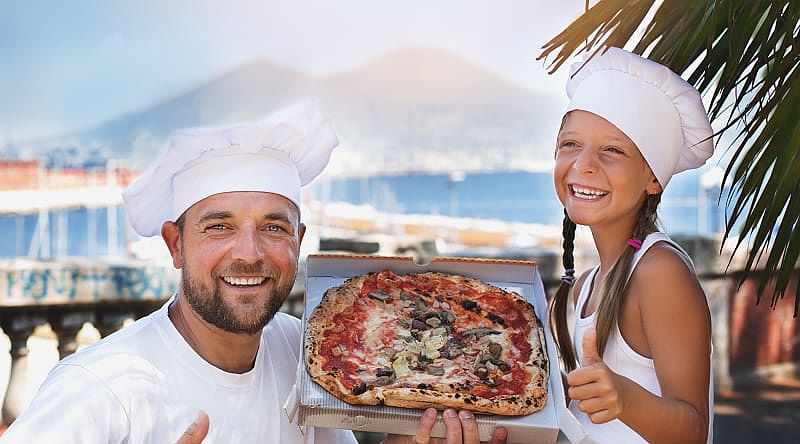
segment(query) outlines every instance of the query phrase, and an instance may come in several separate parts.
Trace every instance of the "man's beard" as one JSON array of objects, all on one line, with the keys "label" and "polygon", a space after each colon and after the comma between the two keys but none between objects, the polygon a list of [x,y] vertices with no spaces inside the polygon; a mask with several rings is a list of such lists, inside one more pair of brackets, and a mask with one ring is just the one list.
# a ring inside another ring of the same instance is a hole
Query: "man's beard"
[{"label": "man's beard", "polygon": [[[275,288],[265,299],[260,311],[254,316],[247,319],[238,319],[233,309],[221,294],[219,282],[214,278],[213,289],[193,278],[188,269],[184,268],[182,275],[182,293],[194,311],[205,321],[227,332],[253,335],[261,331],[271,320],[278,311],[289,294],[294,282],[294,278]],[[263,267],[246,266],[234,267],[228,275],[246,274],[260,271]],[[274,272],[267,277],[277,283],[277,277]]]}]

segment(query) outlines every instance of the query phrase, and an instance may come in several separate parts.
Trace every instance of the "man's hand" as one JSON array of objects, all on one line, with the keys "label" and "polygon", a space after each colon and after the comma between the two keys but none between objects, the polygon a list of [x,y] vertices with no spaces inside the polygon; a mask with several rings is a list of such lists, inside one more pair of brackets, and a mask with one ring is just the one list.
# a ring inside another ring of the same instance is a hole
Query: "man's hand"
[{"label": "man's hand", "polygon": [[204,411],[200,410],[194,422],[189,426],[176,443],[177,444],[200,444],[207,435],[209,428],[209,417]]},{"label": "man's hand", "polygon": [[579,409],[587,414],[593,423],[598,424],[604,423],[617,418],[621,415],[624,405],[622,385],[622,378],[607,367],[597,352],[596,339],[596,332],[593,328],[586,331],[582,340],[583,356],[581,363],[581,367],[567,374],[567,382],[569,386],[568,394],[570,398],[579,402]]},{"label": "man's hand", "polygon": [[[477,422],[473,414],[465,410],[458,413],[452,409],[445,410],[443,414],[443,420],[446,432],[446,438],[431,438],[430,434],[437,419],[437,410],[430,408],[425,411],[418,424],[415,436],[388,435],[383,444],[478,444],[480,437]],[[507,437],[507,432],[505,428],[499,427],[494,430],[491,444],[505,444]]]}]

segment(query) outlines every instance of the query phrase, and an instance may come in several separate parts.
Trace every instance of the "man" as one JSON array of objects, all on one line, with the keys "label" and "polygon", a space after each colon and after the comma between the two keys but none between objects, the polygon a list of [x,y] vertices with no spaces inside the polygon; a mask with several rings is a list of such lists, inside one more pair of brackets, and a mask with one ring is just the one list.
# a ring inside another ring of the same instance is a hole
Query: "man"
[{"label": "man", "polygon": [[300,351],[300,327],[297,319],[278,311],[294,284],[300,243],[305,230],[299,215],[300,187],[321,173],[338,142],[330,124],[314,105],[304,104],[286,109],[256,123],[219,128],[182,131],[173,134],[161,157],[123,194],[127,213],[134,229],[143,236],[162,235],[176,268],[183,270],[179,290],[160,310],[59,363],[50,373],[30,405],[0,439],[8,443],[154,443],[193,442],[215,443],[355,443],[350,431],[310,428],[303,430],[288,421],[281,407],[293,385]]}]

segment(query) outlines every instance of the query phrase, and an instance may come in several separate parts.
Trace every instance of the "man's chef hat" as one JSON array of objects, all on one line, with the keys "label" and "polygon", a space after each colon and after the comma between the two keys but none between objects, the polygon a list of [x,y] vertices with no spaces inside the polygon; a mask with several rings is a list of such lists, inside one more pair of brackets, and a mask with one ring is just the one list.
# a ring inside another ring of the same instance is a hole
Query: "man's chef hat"
[{"label": "man's chef hat", "polygon": [[216,128],[204,128],[179,130],[171,134],[168,142],[154,163],[122,193],[126,211],[133,228],[142,236],[152,236],[160,233],[162,224],[167,220],[175,221],[193,204],[213,194],[237,191],[257,191],[281,194],[300,207],[300,187],[308,183],[320,174],[329,161],[332,150],[338,145],[338,140],[331,124],[316,104],[308,102],[286,108],[257,121]]},{"label": "man's chef hat", "polygon": [[619,48],[609,47],[585,56],[584,61],[573,64],[567,84],[567,92],[570,102],[566,111],[579,110],[587,111],[606,119],[629,137],[637,146],[663,188],[667,185],[673,174],[701,166],[713,153],[712,129],[705,109],[698,91],[669,68]]}]

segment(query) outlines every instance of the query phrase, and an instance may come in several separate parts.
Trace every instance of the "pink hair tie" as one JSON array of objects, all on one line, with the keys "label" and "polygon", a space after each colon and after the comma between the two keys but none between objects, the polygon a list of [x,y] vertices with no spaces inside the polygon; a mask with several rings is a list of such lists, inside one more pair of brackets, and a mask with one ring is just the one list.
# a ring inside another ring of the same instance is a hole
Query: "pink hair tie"
[{"label": "pink hair tie", "polygon": [[627,245],[628,245],[638,251],[642,246],[642,241],[638,239],[632,238],[627,240]]}]

